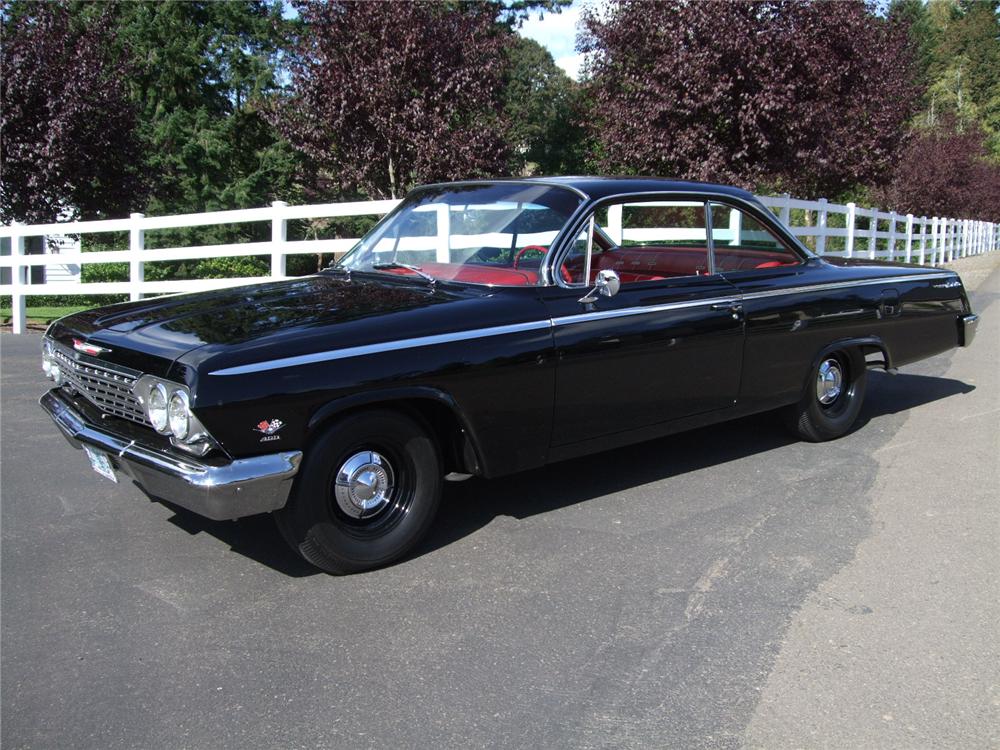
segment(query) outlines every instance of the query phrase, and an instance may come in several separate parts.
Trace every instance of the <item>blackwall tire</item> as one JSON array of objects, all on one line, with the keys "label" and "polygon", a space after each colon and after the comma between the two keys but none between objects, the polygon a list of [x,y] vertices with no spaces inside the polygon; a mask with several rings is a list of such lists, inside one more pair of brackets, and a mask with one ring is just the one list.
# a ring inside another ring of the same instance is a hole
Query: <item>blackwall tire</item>
[{"label": "blackwall tire", "polygon": [[799,403],[787,408],[785,415],[788,426],[798,437],[811,442],[822,442],[838,438],[849,432],[857,420],[865,395],[867,380],[866,360],[860,351],[852,349],[832,352],[822,357],[812,370],[805,385],[803,395]]},{"label": "blackwall tire", "polygon": [[324,431],[306,453],[288,504],[275,514],[278,527],[286,541],[309,562],[330,574],[343,575],[385,566],[406,554],[427,532],[438,510],[442,486],[442,466],[438,447],[426,429],[406,415],[391,411],[369,411],[351,414]]}]

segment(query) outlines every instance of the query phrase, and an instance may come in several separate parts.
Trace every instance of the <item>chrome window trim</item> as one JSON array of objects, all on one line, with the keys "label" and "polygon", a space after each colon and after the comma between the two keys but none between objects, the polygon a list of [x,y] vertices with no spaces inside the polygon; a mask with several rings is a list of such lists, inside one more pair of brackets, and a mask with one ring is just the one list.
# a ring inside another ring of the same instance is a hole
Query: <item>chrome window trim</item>
[{"label": "chrome window trim", "polygon": [[548,319],[384,342],[277,359],[263,362],[220,369],[209,373],[214,376],[240,375],[382,353],[530,331],[549,329],[579,323],[719,304],[734,304],[746,301],[787,295],[802,294],[860,286],[900,283],[955,277],[954,273],[945,272],[911,276],[891,276],[874,279],[857,280],[817,284],[772,290],[673,302],[664,304],[588,312]]},{"label": "chrome window trim", "polygon": [[[652,191],[619,193],[603,197],[598,200],[584,202],[568,220],[566,226],[555,239],[541,267],[539,286],[556,286],[564,288],[578,288],[564,281],[556,271],[568,252],[570,245],[567,238],[576,236],[583,229],[581,220],[605,205],[630,199],[640,202],[650,200],[693,199],[708,203],[714,200],[723,204],[728,204],[741,210],[746,209],[780,238],[786,241],[800,257],[802,262],[819,257],[805,246],[770,210],[757,202],[724,193],[702,189],[686,191],[674,189],[667,191]],[[580,226],[576,232],[568,231],[572,227]],[[710,234],[710,225],[705,230]]]}]

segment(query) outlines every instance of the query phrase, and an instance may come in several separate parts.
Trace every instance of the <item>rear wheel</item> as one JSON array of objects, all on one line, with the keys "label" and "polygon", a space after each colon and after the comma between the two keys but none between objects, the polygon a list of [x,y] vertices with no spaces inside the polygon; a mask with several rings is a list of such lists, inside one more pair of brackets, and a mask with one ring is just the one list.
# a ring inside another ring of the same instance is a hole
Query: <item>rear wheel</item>
[{"label": "rear wheel", "polygon": [[810,375],[799,403],[787,408],[785,416],[790,428],[800,437],[811,442],[820,442],[837,438],[847,433],[856,421],[863,402],[867,379],[867,371],[864,357],[858,349],[830,353],[823,356]]},{"label": "rear wheel", "polygon": [[312,564],[332,574],[347,574],[383,566],[401,557],[415,545],[429,528],[439,506],[442,478],[441,461],[437,445],[425,429],[406,415],[389,411],[369,411],[348,416],[325,431],[307,453],[288,504],[276,514],[277,524],[287,542]]}]

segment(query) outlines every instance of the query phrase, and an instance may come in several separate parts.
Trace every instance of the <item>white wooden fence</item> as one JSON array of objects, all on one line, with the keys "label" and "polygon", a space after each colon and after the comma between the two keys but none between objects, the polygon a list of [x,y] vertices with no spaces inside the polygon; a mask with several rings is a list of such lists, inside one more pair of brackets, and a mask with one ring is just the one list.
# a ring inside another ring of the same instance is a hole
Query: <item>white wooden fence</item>
[{"label": "white wooden fence", "polygon": [[[0,283],[0,294],[12,297],[12,332],[21,334],[25,327],[25,295],[128,294],[133,301],[147,294],[177,293],[259,282],[262,277],[144,281],[144,264],[150,262],[245,256],[270,256],[270,278],[286,278],[286,259],[288,255],[342,254],[353,245],[356,239],[287,240],[288,224],[291,220],[385,215],[398,201],[379,201],[291,206],[279,201],[263,208],[156,217],[132,214],[126,219],[27,225],[15,224],[0,227],[0,238],[10,238],[10,255],[0,256],[0,269],[10,268],[10,283]],[[820,255],[879,259],[937,265],[961,257],[1000,250],[1000,224],[963,219],[904,215],[856,206],[798,199],[785,195],[759,197],[801,239]],[[248,223],[269,222],[271,241],[148,249],[144,248],[146,231]],[[118,232],[129,235],[129,250],[25,255],[25,238],[51,235],[81,235]],[[77,264],[128,262],[130,280],[118,282],[78,283],[62,281],[28,284],[30,269],[37,266],[51,268]]]}]

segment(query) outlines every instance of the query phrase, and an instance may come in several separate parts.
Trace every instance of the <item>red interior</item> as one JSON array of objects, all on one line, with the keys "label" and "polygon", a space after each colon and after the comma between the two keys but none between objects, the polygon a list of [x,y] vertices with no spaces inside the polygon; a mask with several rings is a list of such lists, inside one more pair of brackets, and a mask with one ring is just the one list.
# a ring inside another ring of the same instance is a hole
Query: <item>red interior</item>
[{"label": "red interior", "polygon": [[[612,247],[594,255],[591,283],[598,270],[612,269],[617,273],[623,283],[660,280],[667,278],[707,274],[707,252],[706,248],[667,246]],[[430,262],[421,264],[422,269],[436,278],[473,283],[512,286],[536,285],[538,277],[536,270],[487,265]],[[799,260],[791,260],[785,252],[724,246],[715,249],[716,267],[721,271],[773,268],[785,265],[796,265]],[[580,283],[583,273],[583,256],[568,260],[561,270],[563,279],[571,283]],[[411,271],[404,269],[391,269],[391,273],[411,275]]]},{"label": "red interior", "polygon": [[[601,270],[610,269],[616,272],[623,283],[639,281],[652,281],[666,278],[707,274],[707,249],[695,247],[657,246],[636,246],[632,247],[614,247],[594,255],[592,267],[592,275]],[[790,260],[789,255],[783,252],[735,247],[716,247],[715,252],[716,266],[718,271],[728,271],[775,267],[798,264],[798,260]],[[565,266],[574,282],[582,281],[583,257],[569,259]]]}]

